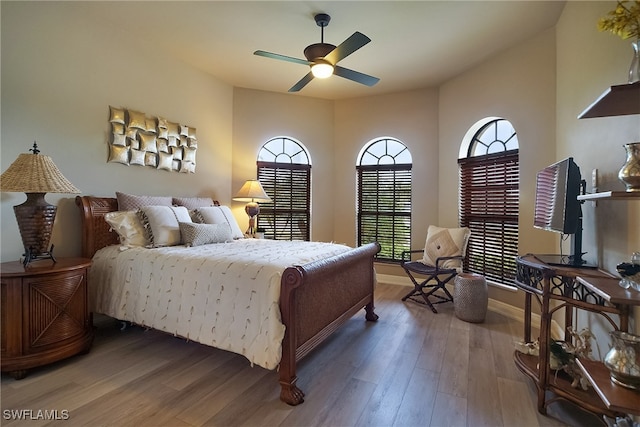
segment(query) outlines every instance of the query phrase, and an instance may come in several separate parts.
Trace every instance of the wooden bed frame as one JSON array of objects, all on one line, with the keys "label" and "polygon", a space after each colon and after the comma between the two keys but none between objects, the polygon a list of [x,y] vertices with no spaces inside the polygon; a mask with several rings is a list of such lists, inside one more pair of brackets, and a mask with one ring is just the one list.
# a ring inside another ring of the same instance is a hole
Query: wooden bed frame
[{"label": "wooden bed frame", "polygon": [[[364,307],[366,312],[365,318],[369,321],[375,321],[379,318],[374,312],[374,294],[375,274],[373,264],[374,256],[380,249],[379,243],[371,243],[354,249],[346,253],[300,266],[291,266],[284,271],[281,282],[280,306],[282,321],[286,328],[282,346],[282,356],[279,368],[279,382],[281,386],[280,399],[290,405],[296,405],[303,402],[304,394],[296,385],[296,364],[328,337],[350,318]],[[118,209],[117,198],[77,196],[76,203],[82,213],[82,257],[92,258],[96,251],[106,246],[119,243],[117,234],[112,231],[104,219],[105,214]]]}]

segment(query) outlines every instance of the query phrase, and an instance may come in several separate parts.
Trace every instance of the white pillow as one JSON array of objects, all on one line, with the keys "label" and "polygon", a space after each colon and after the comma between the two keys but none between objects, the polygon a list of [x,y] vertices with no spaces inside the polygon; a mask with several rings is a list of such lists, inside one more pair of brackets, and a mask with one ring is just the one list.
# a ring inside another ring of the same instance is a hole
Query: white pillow
[{"label": "white pillow", "polygon": [[109,212],[104,215],[105,220],[118,235],[119,236],[121,245],[129,247],[145,247],[148,243],[145,236],[145,230],[140,220],[135,211],[112,211],[114,212]]},{"label": "white pillow", "polygon": [[187,222],[180,222],[179,225],[183,243],[187,246],[196,246],[214,243],[223,243],[232,239],[231,229],[228,224],[203,224]]},{"label": "white pillow", "polygon": [[[464,257],[468,240],[471,233],[469,228],[465,227],[461,228],[443,228],[431,225],[428,230],[422,262],[428,265],[435,266],[437,257],[458,256]],[[462,262],[458,259],[452,259],[440,263],[440,267],[451,269],[462,269]]]},{"label": "white pillow", "polygon": [[149,247],[157,247],[178,245],[182,243],[179,222],[192,222],[188,211],[185,207],[163,206],[146,206],[140,208],[137,212],[144,228]]},{"label": "white pillow", "polygon": [[209,207],[202,207],[198,208],[194,211],[194,215],[200,223],[213,224],[227,223],[231,229],[233,239],[239,239],[244,238],[244,234],[241,230],[230,209],[228,206],[213,206]]}]

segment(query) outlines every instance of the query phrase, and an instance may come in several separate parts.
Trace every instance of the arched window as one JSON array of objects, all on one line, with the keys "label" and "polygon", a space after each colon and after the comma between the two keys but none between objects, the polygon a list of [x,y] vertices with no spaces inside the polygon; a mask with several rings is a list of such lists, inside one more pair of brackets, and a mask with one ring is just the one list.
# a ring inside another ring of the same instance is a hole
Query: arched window
[{"label": "arched window", "polygon": [[411,181],[412,157],[407,147],[401,142],[392,138],[381,138],[369,142],[361,151],[356,165],[357,175],[357,235],[358,245],[377,241],[381,246],[381,250],[376,257],[379,261],[401,262],[402,258],[402,251],[411,249]]},{"label": "arched window", "polygon": [[481,274],[491,281],[502,284],[512,286],[516,267],[515,260],[518,254],[519,165],[518,140],[516,132],[511,123],[505,119],[493,117],[483,120],[470,129],[461,147],[459,159],[459,184],[460,204],[459,219],[460,225],[471,228],[471,235],[468,246],[465,266],[467,271]]},{"label": "arched window", "polygon": [[310,218],[311,164],[309,155],[301,143],[287,137],[277,137],[266,142],[259,151],[257,165],[257,176],[263,187],[273,201],[268,203],[261,203],[257,227],[264,229],[266,238],[281,240],[310,240]]}]

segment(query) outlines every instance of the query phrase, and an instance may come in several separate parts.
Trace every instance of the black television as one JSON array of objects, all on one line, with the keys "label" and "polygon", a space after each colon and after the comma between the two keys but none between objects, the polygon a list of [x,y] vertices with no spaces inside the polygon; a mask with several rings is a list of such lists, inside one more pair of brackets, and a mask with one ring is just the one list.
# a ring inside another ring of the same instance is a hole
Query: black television
[{"label": "black television", "polygon": [[534,227],[554,232],[572,236],[572,252],[568,258],[560,256],[555,259],[544,260],[552,264],[556,263],[580,266],[584,264],[582,249],[582,218],[581,203],[577,198],[584,189],[584,182],[581,177],[580,169],[570,156],[539,171],[536,177],[536,189]]}]

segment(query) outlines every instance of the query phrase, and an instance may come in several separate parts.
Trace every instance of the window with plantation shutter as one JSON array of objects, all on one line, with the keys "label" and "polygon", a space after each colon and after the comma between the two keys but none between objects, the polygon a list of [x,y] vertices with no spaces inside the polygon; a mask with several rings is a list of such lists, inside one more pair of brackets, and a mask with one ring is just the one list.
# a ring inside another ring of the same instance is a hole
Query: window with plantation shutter
[{"label": "window with plantation shutter", "polygon": [[410,153],[404,144],[394,139],[384,138],[372,142],[362,151],[356,167],[357,173],[357,233],[358,245],[374,242],[378,242],[382,248],[375,258],[379,261],[398,262],[402,260],[402,251],[411,249],[411,176],[412,161]]},{"label": "window with plantation shutter", "polygon": [[478,131],[469,147],[467,157],[459,159],[459,192],[460,196],[459,225],[471,228],[471,236],[468,244],[465,271],[481,274],[491,281],[512,286],[516,267],[515,261],[518,254],[519,162],[517,139],[515,131],[508,121],[499,118],[489,122]]},{"label": "window with plantation shutter", "polygon": [[268,203],[261,203],[257,227],[265,229],[265,237],[278,240],[310,240],[310,193],[311,167],[308,155],[300,143],[289,138],[280,137],[271,140],[264,144],[259,153],[257,164],[257,176],[265,191],[273,201]]}]

